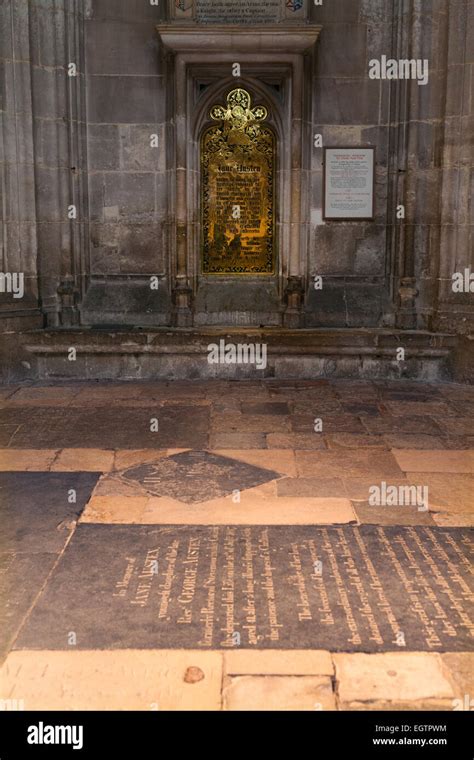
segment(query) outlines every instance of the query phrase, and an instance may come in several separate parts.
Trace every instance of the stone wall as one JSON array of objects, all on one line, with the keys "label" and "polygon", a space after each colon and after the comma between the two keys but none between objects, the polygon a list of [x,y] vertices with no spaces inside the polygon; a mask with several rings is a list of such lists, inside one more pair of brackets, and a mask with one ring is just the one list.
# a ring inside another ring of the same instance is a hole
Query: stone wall
[{"label": "stone wall", "polygon": [[[167,74],[165,57],[159,50],[155,26],[164,16],[164,2],[157,7],[137,0],[95,0],[90,4],[85,24],[85,40],[90,236],[90,287],[83,306],[84,322],[90,323],[166,324],[169,312],[167,275],[169,226],[167,216],[166,133]],[[164,278],[157,293],[149,288],[149,276]],[[157,135],[157,147],[151,147],[152,135]]]},{"label": "stone wall", "polygon": [[[160,43],[155,26],[168,18],[167,4],[133,0],[5,0],[0,5],[2,84],[1,118],[2,136],[1,271],[25,273],[25,293],[21,300],[0,292],[0,331],[9,342],[24,329],[83,325],[171,325],[176,269],[176,230],[174,191],[176,186],[173,57]],[[306,57],[305,95],[302,193],[309,203],[301,225],[302,251],[299,274],[305,295],[301,327],[383,327],[450,331],[465,335],[457,365],[465,369],[473,320],[473,293],[453,293],[452,274],[474,268],[472,189],[474,101],[474,7],[469,0],[324,0],[322,7],[307,3],[311,23],[323,26],[315,51]],[[376,145],[376,217],[374,222],[324,222],[322,218],[322,150],[312,146],[313,135],[321,133],[324,145]],[[429,59],[430,84],[420,87],[416,81],[370,80],[368,74],[369,60],[382,57]],[[235,324],[251,312],[241,281],[235,289]],[[13,363],[15,376],[35,371],[27,356],[19,352]],[[283,316],[288,273],[282,270],[278,290]],[[323,291],[312,288],[313,276],[323,276]],[[150,290],[149,277],[159,276],[159,291]],[[406,219],[396,219],[396,209],[403,204]],[[67,76],[70,62],[77,64],[76,76]],[[196,291],[196,279],[183,283]],[[151,136],[157,135],[157,148],[151,148]],[[210,301],[201,296],[196,308]],[[196,325],[207,321],[195,314]]]}]

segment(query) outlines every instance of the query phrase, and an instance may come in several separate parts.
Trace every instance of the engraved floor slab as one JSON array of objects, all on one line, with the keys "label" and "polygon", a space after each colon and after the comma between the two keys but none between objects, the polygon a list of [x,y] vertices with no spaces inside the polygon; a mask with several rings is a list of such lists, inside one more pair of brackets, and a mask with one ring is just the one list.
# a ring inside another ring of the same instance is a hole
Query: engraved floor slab
[{"label": "engraved floor slab", "polygon": [[[18,429],[11,439],[9,445],[16,449],[67,448],[127,449],[151,449],[184,447],[203,448],[207,445],[207,437],[209,413],[207,408],[199,405],[160,406],[151,401],[146,407],[112,407],[84,405],[80,407],[19,407],[0,409],[0,424],[7,425],[16,424]],[[156,418],[157,424],[151,425]]]},{"label": "engraved floor slab", "polygon": [[120,526],[80,524],[17,641],[16,649],[68,649],[70,631],[75,632],[78,649],[168,648],[223,649],[322,649],[341,652],[428,651],[468,651],[473,645],[468,605],[472,602],[469,553],[471,532],[461,528],[381,526],[342,527],[290,526]]},{"label": "engraved floor slab", "polygon": [[121,475],[126,479],[141,485],[150,493],[160,496],[167,496],[186,503],[204,502],[231,494],[235,490],[242,491],[281,477],[278,472],[257,467],[240,461],[203,451],[187,451],[164,458],[152,463],[145,464],[125,470]]}]

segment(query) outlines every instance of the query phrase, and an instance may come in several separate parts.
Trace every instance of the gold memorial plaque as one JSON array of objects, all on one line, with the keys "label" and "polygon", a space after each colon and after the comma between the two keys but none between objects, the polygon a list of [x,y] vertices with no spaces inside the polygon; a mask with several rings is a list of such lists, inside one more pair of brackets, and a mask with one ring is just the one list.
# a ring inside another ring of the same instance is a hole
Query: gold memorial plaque
[{"label": "gold memorial plaque", "polygon": [[210,117],[221,124],[209,128],[204,132],[201,142],[201,198],[202,268],[203,274],[274,274],[275,170],[275,138],[272,128],[262,123],[267,117],[267,109],[261,105],[252,109],[250,93],[239,87],[228,93],[226,106],[215,105],[211,110]]}]

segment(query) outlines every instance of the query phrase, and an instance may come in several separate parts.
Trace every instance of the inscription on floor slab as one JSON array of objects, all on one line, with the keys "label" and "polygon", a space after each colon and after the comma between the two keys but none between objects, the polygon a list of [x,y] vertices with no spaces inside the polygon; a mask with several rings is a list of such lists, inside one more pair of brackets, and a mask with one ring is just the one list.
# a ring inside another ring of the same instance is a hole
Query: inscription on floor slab
[{"label": "inscription on floor slab", "polygon": [[74,632],[78,649],[113,648],[313,648],[337,651],[464,651],[472,646],[470,563],[471,535],[467,529],[416,527],[213,526],[179,527],[80,525],[19,639],[17,648],[68,649],[70,632]]},{"label": "inscription on floor slab", "polygon": [[124,471],[121,475],[126,479],[141,485],[154,495],[171,497],[186,503],[197,503],[229,495],[235,490],[240,491],[265,483],[280,477],[279,473],[205,451],[190,451],[170,456],[151,464],[142,464]]}]

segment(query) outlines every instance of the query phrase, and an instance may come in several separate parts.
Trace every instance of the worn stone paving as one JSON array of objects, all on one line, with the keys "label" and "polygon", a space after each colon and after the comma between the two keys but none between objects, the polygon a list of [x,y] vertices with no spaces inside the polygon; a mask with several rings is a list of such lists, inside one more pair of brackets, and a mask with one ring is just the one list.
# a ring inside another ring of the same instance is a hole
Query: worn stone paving
[{"label": "worn stone paving", "polygon": [[[0,443],[1,499],[0,568],[4,591],[9,598],[0,675],[0,699],[24,700],[26,709],[332,709],[472,709],[474,697],[472,646],[464,651],[418,651],[408,648],[382,652],[335,651],[337,645],[305,650],[296,640],[293,648],[265,650],[176,648],[172,640],[154,649],[107,649],[106,643],[84,650],[72,629],[65,649],[43,648],[28,628],[53,582],[58,564],[67,557],[78,526],[162,526],[298,526],[303,538],[319,526],[344,526],[347,532],[359,526],[382,526],[386,529],[472,529],[474,505],[474,390],[466,386],[406,382],[318,381],[267,381],[257,382],[81,383],[58,386],[5,386],[0,389]],[[28,648],[15,648],[26,630],[30,631]],[[70,628],[57,609],[61,630]],[[67,501],[71,490],[76,490],[76,503]],[[117,628],[126,623],[118,616]]]}]

